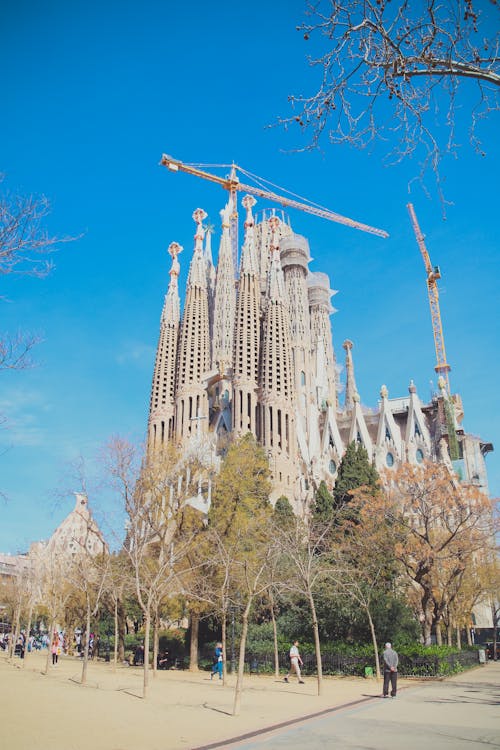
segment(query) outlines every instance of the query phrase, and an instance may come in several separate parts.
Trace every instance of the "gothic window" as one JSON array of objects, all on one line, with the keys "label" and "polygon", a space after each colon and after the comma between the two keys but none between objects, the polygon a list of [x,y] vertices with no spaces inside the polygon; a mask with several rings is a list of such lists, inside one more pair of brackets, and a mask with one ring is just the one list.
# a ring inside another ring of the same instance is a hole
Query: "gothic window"
[{"label": "gothic window", "polygon": [[418,422],[419,421],[415,420],[414,429],[414,433],[416,437],[421,437],[421,433]]},{"label": "gothic window", "polygon": [[388,452],[386,456],[386,463],[388,467],[392,467],[394,464],[394,457],[392,453]]},{"label": "gothic window", "polygon": [[387,440],[391,440],[392,438],[391,434],[387,425],[386,424],[385,431],[385,439]]},{"label": "gothic window", "polygon": [[357,433],[356,442],[360,444],[362,444],[362,440],[359,430]]},{"label": "gothic window", "polygon": [[330,459],[329,466],[329,470],[332,475],[335,474],[335,473],[337,469],[335,461],[331,460]]},{"label": "gothic window", "polygon": [[424,459],[424,455],[422,450],[419,447],[416,452],[416,459],[418,463],[422,463]]},{"label": "gothic window", "polygon": [[302,371],[301,370],[300,377],[300,382],[301,386],[305,386],[305,373]]}]

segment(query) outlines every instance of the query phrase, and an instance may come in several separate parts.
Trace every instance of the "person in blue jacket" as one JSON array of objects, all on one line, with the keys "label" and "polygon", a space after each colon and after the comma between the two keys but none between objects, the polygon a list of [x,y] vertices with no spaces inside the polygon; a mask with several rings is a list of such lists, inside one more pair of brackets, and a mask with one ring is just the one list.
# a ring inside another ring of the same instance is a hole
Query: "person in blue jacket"
[{"label": "person in blue jacket", "polygon": [[222,680],[223,678],[223,655],[222,642],[217,642],[215,650],[215,660],[212,669],[211,676],[211,680],[215,674],[219,674],[219,679]]}]

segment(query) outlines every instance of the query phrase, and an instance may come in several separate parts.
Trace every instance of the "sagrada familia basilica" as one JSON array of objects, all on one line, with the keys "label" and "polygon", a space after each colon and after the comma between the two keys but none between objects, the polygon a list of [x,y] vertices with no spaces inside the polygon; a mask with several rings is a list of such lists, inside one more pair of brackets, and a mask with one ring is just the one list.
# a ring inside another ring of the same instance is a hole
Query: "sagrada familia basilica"
[{"label": "sagrada familia basilica", "polygon": [[194,442],[205,448],[216,471],[229,437],[252,433],[268,455],[273,488],[272,501],[285,494],[298,513],[303,512],[321,480],[333,488],[342,456],[351,440],[362,444],[378,469],[426,461],[443,462],[456,471],[462,481],[473,483],[488,492],[484,456],[493,446],[463,431],[461,397],[449,395],[443,377],[438,382],[438,390],[429,403],[422,402],[412,381],[405,396],[390,399],[387,388],[382,385],[377,408],[365,408],[356,387],[351,340],[343,341],[345,383],[339,383],[339,367],[330,324],[332,290],[327,274],[309,270],[310,255],[308,239],[294,232],[283,211],[260,211],[258,221],[254,216],[255,197],[247,194],[242,201],[246,214],[243,245],[238,269],[230,234],[231,201],[221,213],[222,229],[216,267],[212,258],[210,233],[204,228],[206,213],[199,208],[192,214],[196,227],[182,314],[179,287],[181,245],[174,242],[168,247],[171,258],[170,279],[163,307],[149,409],[148,450],[157,452],[168,440],[185,447]]}]

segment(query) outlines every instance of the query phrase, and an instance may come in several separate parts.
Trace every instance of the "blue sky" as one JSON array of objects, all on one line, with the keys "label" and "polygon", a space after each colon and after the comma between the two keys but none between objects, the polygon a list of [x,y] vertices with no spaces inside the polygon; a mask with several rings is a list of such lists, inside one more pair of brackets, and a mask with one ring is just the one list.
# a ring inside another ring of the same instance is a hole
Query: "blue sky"
[{"label": "blue sky", "polygon": [[[8,420],[0,435],[0,488],[8,497],[0,506],[0,551],[16,553],[34,540],[48,537],[74,504],[70,491],[79,489],[68,467],[82,455],[91,479],[98,472],[95,456],[113,434],[141,442],[145,433],[154,355],[170,260],[165,250],[174,239],[186,248],[180,258],[184,279],[193,245],[192,211],[200,205],[218,229],[225,195],[216,185],[157,166],[163,151],[187,162],[236,163],[338,212],[389,231],[391,238],[384,240],[301,213],[290,213],[294,230],[309,237],[314,269],[327,272],[335,289],[334,343],[339,361],[343,361],[342,341],[353,339],[357,384],[364,404],[375,407],[382,382],[392,397],[405,394],[412,377],[423,401],[429,398],[435,356],[423,265],[405,207],[412,200],[433,262],[442,268],[441,306],[452,389],[461,393],[465,409],[465,428],[500,447],[498,389],[499,278],[498,223],[500,156],[497,115],[481,127],[487,158],[476,157],[466,143],[466,114],[473,99],[472,87],[464,92],[458,132],[463,148],[444,164],[445,190],[452,203],[445,222],[433,190],[429,199],[417,184],[408,195],[408,182],[419,170],[416,162],[383,168],[381,147],[362,152],[326,144],[323,151],[295,151],[308,141],[297,131],[266,127],[289,112],[288,95],[313,90],[315,76],[304,57],[315,49],[295,29],[303,15],[303,2],[206,3],[48,2],[43,4],[19,0],[0,9],[0,64],[4,73],[0,127],[0,168],[11,191],[46,194],[53,204],[47,227],[53,234],[83,237],[59,248],[53,274],[44,280],[2,277],[1,330],[28,330],[42,335],[35,370],[0,374],[0,411]],[[488,456],[491,494],[500,495],[500,453]],[[107,509],[101,492],[94,488],[90,500],[98,515]]]}]

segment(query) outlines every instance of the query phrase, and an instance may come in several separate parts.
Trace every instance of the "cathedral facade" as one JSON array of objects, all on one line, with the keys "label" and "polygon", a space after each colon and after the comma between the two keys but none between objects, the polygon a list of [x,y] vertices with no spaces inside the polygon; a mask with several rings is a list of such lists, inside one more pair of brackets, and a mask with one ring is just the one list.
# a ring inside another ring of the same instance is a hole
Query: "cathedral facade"
[{"label": "cathedral facade", "polygon": [[364,408],[356,387],[351,340],[344,341],[345,383],[338,382],[341,368],[337,363],[330,322],[332,289],[327,274],[309,271],[310,252],[307,239],[293,232],[287,217],[279,210],[262,211],[254,218],[255,199],[247,194],[242,202],[246,215],[240,261],[236,269],[234,239],[231,229],[232,204],[221,211],[222,229],[216,266],[213,262],[210,235],[204,228],[205,212],[199,208],[192,214],[196,227],[182,314],[179,287],[181,245],[174,242],[168,247],[171,258],[170,281],[163,307],[150,402],[148,429],[148,451],[158,451],[170,440],[183,447],[196,442],[210,452],[212,465],[216,467],[229,438],[251,432],[268,454],[273,490],[271,501],[284,494],[298,513],[304,513],[316,487],[323,479],[330,489],[335,484],[339,463],[350,441],[362,443],[377,468],[395,468],[404,462],[443,461],[463,480],[488,491],[484,456],[493,446],[465,433],[461,425],[463,414],[459,395],[449,396],[444,379],[438,381],[438,391],[428,404],[422,402],[412,381],[405,396],[391,399],[385,386],[381,387],[377,408]]}]

